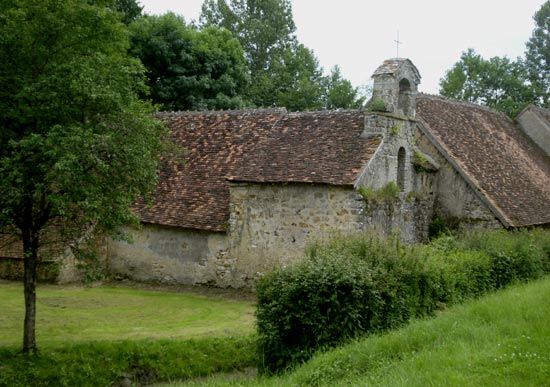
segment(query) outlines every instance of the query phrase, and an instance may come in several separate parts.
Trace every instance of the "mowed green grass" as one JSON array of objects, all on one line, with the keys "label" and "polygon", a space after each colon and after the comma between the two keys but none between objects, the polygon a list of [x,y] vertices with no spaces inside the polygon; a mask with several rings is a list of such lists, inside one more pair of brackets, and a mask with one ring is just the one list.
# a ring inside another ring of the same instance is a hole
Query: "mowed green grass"
[{"label": "mowed green grass", "polygon": [[[207,296],[199,294],[107,286],[96,287],[47,285],[39,284],[37,291],[37,318],[36,329],[38,348],[83,343],[94,341],[114,341],[150,339],[192,338],[229,336],[246,336],[254,333],[254,302],[219,296]],[[22,345],[22,330],[24,314],[23,284],[0,280],[0,347],[17,347]]]},{"label": "mowed green grass", "polygon": [[306,387],[337,386],[448,387],[505,387],[525,387],[550,386],[550,277],[524,285],[518,285],[447,310],[430,319],[414,321],[401,329],[381,335],[375,335],[316,356],[297,369],[277,377],[265,378],[244,377],[236,380],[231,380],[221,376],[198,382],[175,383],[164,386],[240,386],[273,387],[295,386]]}]

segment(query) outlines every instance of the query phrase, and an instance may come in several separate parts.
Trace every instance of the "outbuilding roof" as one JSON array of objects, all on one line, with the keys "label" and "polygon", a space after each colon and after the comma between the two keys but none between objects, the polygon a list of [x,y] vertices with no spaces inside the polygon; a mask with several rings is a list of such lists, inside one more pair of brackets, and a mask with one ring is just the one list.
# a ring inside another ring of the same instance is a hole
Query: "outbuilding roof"
[{"label": "outbuilding roof", "polygon": [[505,224],[515,227],[550,223],[550,163],[539,147],[534,144],[511,119],[502,113],[480,106],[427,95],[418,95],[416,103],[416,112],[422,128],[448,160],[455,165],[486,201],[495,213]]}]

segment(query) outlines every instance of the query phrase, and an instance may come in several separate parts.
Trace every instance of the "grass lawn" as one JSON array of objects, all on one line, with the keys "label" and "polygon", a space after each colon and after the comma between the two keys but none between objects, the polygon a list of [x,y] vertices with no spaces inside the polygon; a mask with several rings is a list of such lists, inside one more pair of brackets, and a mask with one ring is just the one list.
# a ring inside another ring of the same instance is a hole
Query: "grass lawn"
[{"label": "grass lawn", "polygon": [[[209,336],[241,336],[251,334],[254,330],[254,302],[219,295],[213,296],[184,292],[144,290],[137,288],[107,286],[93,287],[45,285],[39,283],[37,293],[37,320],[36,329],[38,348],[97,341],[112,341],[146,339],[195,338]],[[0,347],[17,347],[22,345],[22,328],[24,316],[23,285],[15,282],[0,281]]]},{"label": "grass lawn", "polygon": [[199,382],[175,383],[169,386],[278,386],[320,387],[325,386],[366,386],[419,387],[436,386],[463,387],[467,386],[484,387],[506,386],[521,387],[550,386],[550,277],[525,285],[514,286],[469,303],[448,309],[432,319],[415,321],[401,329],[382,335],[373,336],[317,356],[296,370],[277,377],[256,379],[251,377],[246,377],[232,381],[221,377]]},{"label": "grass lawn", "polygon": [[318,355],[297,369],[276,377],[257,377],[249,370],[255,363],[253,301],[216,296],[105,286],[93,288],[40,285],[38,292],[38,345],[42,349],[38,356],[24,357],[16,352],[20,345],[23,307],[21,284],[0,281],[0,327],[0,386],[117,386],[125,378],[137,385],[148,385],[172,380],[172,384],[156,384],[160,386],[241,386],[270,387],[376,386],[419,387],[434,386],[519,387],[550,386],[550,277],[524,285],[518,285],[447,310],[430,319],[414,321],[401,329],[381,335],[375,335]]},{"label": "grass lawn", "polygon": [[196,289],[161,291],[138,287],[106,286],[94,287],[39,285],[37,292],[37,338],[39,350],[38,355],[22,356],[23,293],[22,284],[0,280],[0,387],[55,386],[74,386],[87,387],[129,385],[145,385],[160,381],[190,379],[212,374],[243,371],[255,365],[254,302],[251,297],[235,293],[203,289],[198,293]]}]

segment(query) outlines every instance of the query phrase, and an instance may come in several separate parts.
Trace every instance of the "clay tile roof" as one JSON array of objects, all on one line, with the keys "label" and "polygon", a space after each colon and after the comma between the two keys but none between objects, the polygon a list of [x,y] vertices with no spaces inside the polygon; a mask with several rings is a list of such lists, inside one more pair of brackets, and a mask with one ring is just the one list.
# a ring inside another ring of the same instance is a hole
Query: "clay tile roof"
[{"label": "clay tile roof", "polygon": [[550,161],[507,116],[501,113],[479,106],[426,95],[418,95],[417,100],[417,118],[449,157],[471,181],[492,206],[499,216],[511,226],[523,226],[550,223]]},{"label": "clay tile roof", "polygon": [[360,138],[364,125],[364,115],[359,111],[335,111],[329,112],[297,113],[289,114],[282,118],[252,152],[245,154],[240,166],[230,178],[237,181],[317,183],[337,185],[353,185],[364,165],[370,159],[380,142],[380,138]]},{"label": "clay tile roof", "polygon": [[153,206],[147,206],[141,201],[134,208],[143,222],[171,226],[214,231],[224,231],[229,217],[229,179],[262,182],[304,182],[332,184],[353,184],[360,170],[374,152],[379,140],[359,138],[363,128],[364,116],[359,112],[307,113],[288,114],[285,110],[255,110],[193,113],[186,112],[163,114],[159,117],[166,121],[171,130],[172,140],[183,149],[181,160],[177,161],[173,157],[164,161],[160,176],[160,182],[153,198]]}]

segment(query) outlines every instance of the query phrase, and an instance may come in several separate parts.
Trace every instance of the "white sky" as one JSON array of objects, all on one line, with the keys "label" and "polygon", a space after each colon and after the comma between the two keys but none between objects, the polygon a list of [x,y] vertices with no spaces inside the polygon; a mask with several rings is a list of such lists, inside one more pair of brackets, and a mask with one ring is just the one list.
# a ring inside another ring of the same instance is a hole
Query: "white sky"
[{"label": "white sky", "polygon": [[[384,59],[396,57],[396,38],[399,30],[399,40],[403,42],[399,49],[399,56],[411,59],[419,69],[422,79],[419,90],[428,93],[437,94],[439,81],[453,64],[459,61],[461,53],[470,47],[487,59],[494,56],[506,56],[512,59],[523,56],[525,45],[534,28],[533,16],[546,0],[394,0],[388,1],[360,0],[292,0],[294,21],[297,27],[298,40],[313,51],[327,74],[334,65],[339,65],[343,76],[357,86],[369,84],[371,75]],[[160,14],[170,11],[183,16],[187,22],[198,19],[203,0],[139,0],[146,14]]]}]

